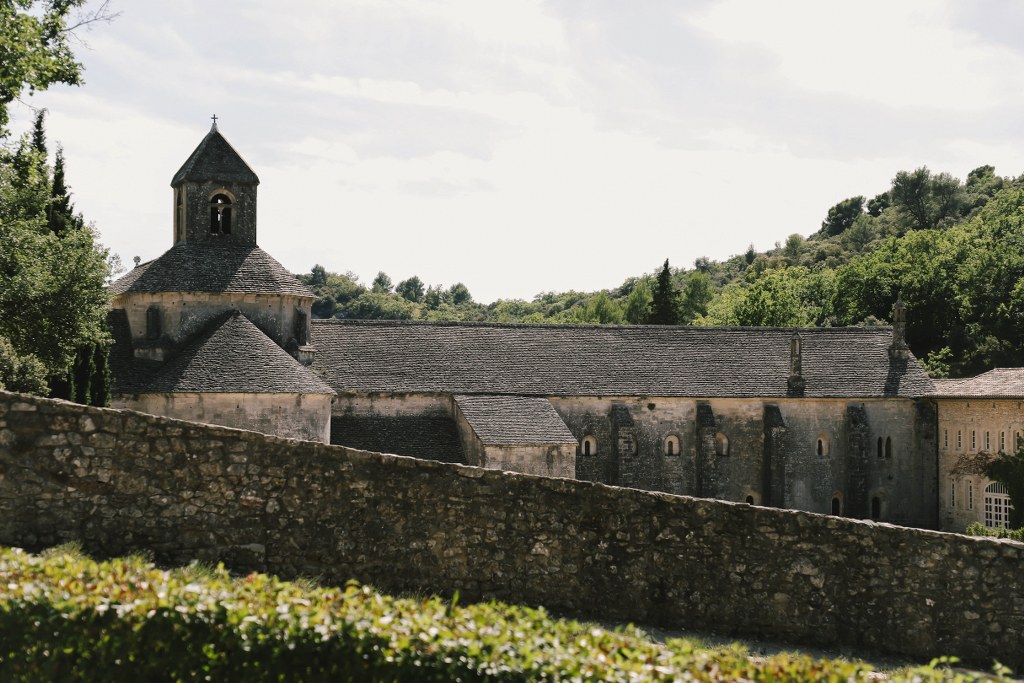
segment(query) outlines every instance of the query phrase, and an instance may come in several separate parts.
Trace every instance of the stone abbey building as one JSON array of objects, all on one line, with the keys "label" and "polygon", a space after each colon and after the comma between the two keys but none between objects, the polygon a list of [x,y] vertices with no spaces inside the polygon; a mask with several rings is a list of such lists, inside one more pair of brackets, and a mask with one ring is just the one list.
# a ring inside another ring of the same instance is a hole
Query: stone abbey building
[{"label": "stone abbey building", "polygon": [[935,528],[953,519],[940,510],[940,494],[939,415],[931,381],[904,344],[905,314],[897,303],[893,327],[785,329],[634,326],[563,326],[311,320],[312,293],[257,245],[256,200],[258,178],[214,126],[171,180],[174,194],[173,246],[159,258],[136,267],[112,285],[115,350],[113,357],[115,407],[384,452],[674,493]]}]

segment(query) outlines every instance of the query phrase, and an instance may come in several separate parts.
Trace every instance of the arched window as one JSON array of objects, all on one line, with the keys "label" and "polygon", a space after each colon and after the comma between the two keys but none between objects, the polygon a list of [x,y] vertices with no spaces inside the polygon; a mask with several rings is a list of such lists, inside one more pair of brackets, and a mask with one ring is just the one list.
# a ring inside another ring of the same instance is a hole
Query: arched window
[{"label": "arched window", "polygon": [[835,516],[842,516],[842,503],[841,498],[839,494],[835,494],[832,499],[831,504],[831,514]]},{"label": "arched window", "polygon": [[984,493],[984,522],[986,527],[993,528],[1009,528],[1009,513],[1013,509],[1010,500],[1006,486],[1000,483],[996,482],[986,486]]},{"label": "arched window", "polygon": [[183,188],[177,188],[175,191],[175,215],[174,219],[175,235],[175,243],[180,242],[184,237],[184,223]]},{"label": "arched window", "polygon": [[597,442],[594,436],[588,435],[581,440],[581,454],[585,456],[596,455],[597,453]]},{"label": "arched window", "polygon": [[745,500],[746,503],[750,505],[754,505],[754,497],[750,495],[748,495]]},{"label": "arched window", "polygon": [[881,515],[881,501],[879,497],[876,496],[871,498],[871,519],[880,519]]},{"label": "arched window", "polygon": [[715,443],[716,455],[726,456],[729,455],[729,448],[730,446],[728,437],[723,433],[720,432],[716,434]]},{"label": "arched window", "polygon": [[679,437],[674,435],[665,436],[664,443],[664,454],[667,456],[676,456],[680,454]]},{"label": "arched window", "polygon": [[830,455],[830,441],[828,435],[823,433],[818,436],[816,444],[816,455],[823,457]]},{"label": "arched window", "polygon": [[879,459],[883,458],[884,452],[883,454],[884,442],[882,437],[878,437],[877,442],[877,456]]},{"label": "arched window", "polygon": [[146,339],[151,340],[157,340],[161,335],[161,316],[159,306],[153,305],[146,310]]},{"label": "arched window", "polygon": [[885,458],[892,458],[892,441],[891,437],[886,437],[885,444]]},{"label": "arched window", "polygon": [[231,230],[232,206],[232,202],[229,196],[223,192],[219,192],[211,197],[210,202],[210,232],[216,234],[230,234]]}]

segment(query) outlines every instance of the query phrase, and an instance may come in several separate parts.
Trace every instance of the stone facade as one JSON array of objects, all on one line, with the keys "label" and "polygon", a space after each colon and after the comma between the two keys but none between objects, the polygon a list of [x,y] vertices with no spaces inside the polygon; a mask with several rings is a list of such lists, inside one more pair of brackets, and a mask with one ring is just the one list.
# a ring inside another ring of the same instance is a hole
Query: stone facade
[{"label": "stone facade", "polygon": [[941,475],[939,490],[939,510],[941,529],[960,532],[975,521],[989,527],[1006,526],[1007,521],[1005,507],[1010,501],[999,485],[986,477],[983,472],[984,466],[1000,452],[1010,452],[1019,437],[1024,434],[1024,399],[937,398],[939,417],[939,468]]},{"label": "stone facade", "polygon": [[[636,488],[885,521],[912,526],[935,528],[936,468],[934,452],[935,412],[928,402],[899,399],[880,399],[863,401],[787,399],[772,402],[744,399],[699,400],[661,397],[608,399],[552,398],[551,402],[581,442],[590,435],[596,442],[596,451],[588,457],[577,451],[577,478]],[[881,456],[875,447],[880,439],[883,444]],[[671,455],[666,443],[674,441]]]},{"label": "stone facade", "polygon": [[95,408],[0,392],[0,543],[35,549],[78,539],[87,551],[104,557],[149,549],[159,562],[222,561],[236,571],[266,570],[286,577],[315,576],[334,584],[353,578],[393,591],[459,593],[463,600],[496,598],[601,619],[765,637],[799,644],[846,648],[920,658],[951,654],[986,667],[994,658],[1012,667],[1024,667],[1024,587],[1021,583],[1024,544],[921,530],[823,515],[619,488],[588,482],[524,475],[365,452],[128,412]]}]

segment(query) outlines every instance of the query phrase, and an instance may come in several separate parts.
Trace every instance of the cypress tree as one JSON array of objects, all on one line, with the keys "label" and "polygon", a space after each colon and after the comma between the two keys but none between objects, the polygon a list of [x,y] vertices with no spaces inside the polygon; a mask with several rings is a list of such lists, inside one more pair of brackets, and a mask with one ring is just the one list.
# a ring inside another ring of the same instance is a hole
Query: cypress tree
[{"label": "cypress tree", "polygon": [[79,348],[74,361],[72,372],[74,379],[74,401],[81,404],[89,404],[91,396],[91,382],[94,368],[93,361],[93,344],[88,344]]},{"label": "cypress tree", "polygon": [[48,152],[46,143],[45,126],[45,115],[48,111],[44,108],[37,112],[34,122],[32,138],[32,147],[41,154],[45,158]]},{"label": "cypress tree", "polygon": [[673,282],[668,258],[666,259],[662,269],[657,277],[652,294],[652,303],[649,323],[656,325],[674,325],[679,323],[678,302],[678,296]]},{"label": "cypress tree", "polygon": [[95,344],[94,348],[93,363],[94,370],[91,385],[91,405],[102,407],[109,407],[111,398],[109,360],[110,344]]},{"label": "cypress tree", "polygon": [[60,236],[70,229],[79,229],[85,224],[80,216],[75,215],[74,208],[70,198],[70,193],[65,181],[65,164],[62,146],[58,146],[56,154],[49,202],[47,206],[47,223],[51,231]]}]

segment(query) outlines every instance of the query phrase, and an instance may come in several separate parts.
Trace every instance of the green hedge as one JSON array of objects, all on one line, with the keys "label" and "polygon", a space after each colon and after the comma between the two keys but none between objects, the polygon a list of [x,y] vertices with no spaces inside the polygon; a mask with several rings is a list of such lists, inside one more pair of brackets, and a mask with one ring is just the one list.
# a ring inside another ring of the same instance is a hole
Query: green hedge
[{"label": "green hedge", "polygon": [[[161,571],[139,556],[99,563],[65,547],[34,556],[17,549],[0,548],[0,681],[131,680],[298,681],[584,681],[862,680],[870,677],[868,665],[790,655],[754,659],[740,648],[707,649],[685,640],[654,643],[634,628],[615,632],[571,621],[551,619],[544,611],[495,603],[460,606],[435,598],[423,599],[393,598],[352,582],[343,588],[319,588],[257,574],[234,578],[221,567]],[[894,680],[974,680],[974,676],[928,666],[921,670],[898,672]]]},{"label": "green hedge", "polygon": [[1009,529],[1002,527],[990,528],[986,527],[980,522],[974,522],[967,526],[965,531],[967,535],[1003,538],[1024,542],[1024,528],[1014,529]]}]

